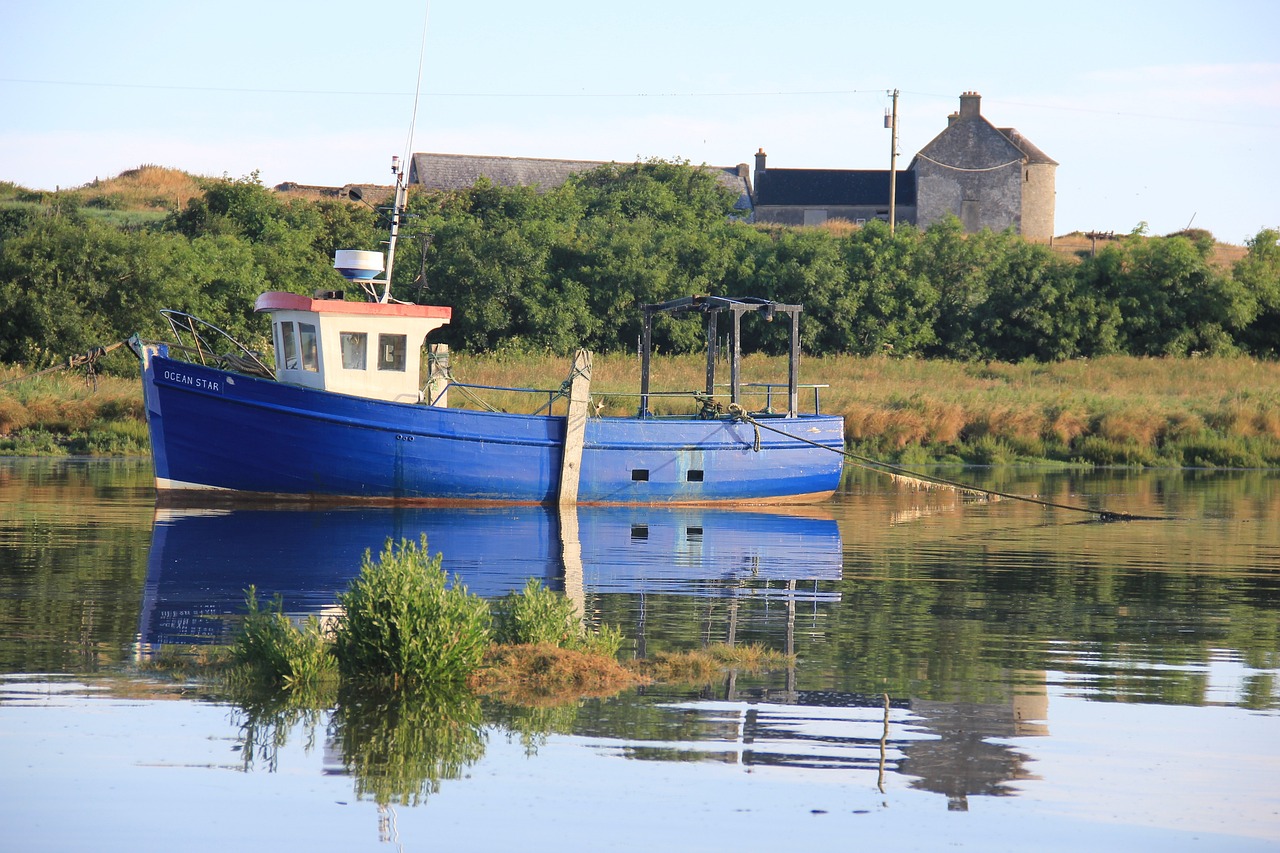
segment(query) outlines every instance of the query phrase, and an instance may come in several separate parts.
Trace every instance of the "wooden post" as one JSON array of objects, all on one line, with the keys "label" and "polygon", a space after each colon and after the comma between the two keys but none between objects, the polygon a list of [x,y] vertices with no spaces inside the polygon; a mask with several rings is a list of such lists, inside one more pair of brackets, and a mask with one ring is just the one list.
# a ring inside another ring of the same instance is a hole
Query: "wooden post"
[{"label": "wooden post", "polygon": [[570,380],[569,404],[566,419],[559,493],[559,505],[577,504],[581,463],[588,409],[592,364],[592,355],[587,349],[579,349],[575,357]]},{"label": "wooden post", "polygon": [[708,313],[706,328],[707,352],[706,381],[706,395],[711,398],[715,392],[715,377],[716,367],[715,363],[717,336],[717,310],[713,310]]},{"label": "wooden post", "polygon": [[741,366],[741,356],[740,327],[743,308],[736,306],[731,308],[732,322],[730,333],[730,397],[731,403],[739,403],[741,378],[740,374]]},{"label": "wooden post", "polygon": [[800,354],[799,311],[788,311],[790,324],[790,343],[788,377],[788,417],[795,417],[799,414],[798,393],[798,381]]},{"label": "wooden post", "polygon": [[898,143],[898,100],[899,92],[896,88],[892,93],[891,143],[889,202],[889,227],[891,235],[895,233],[896,223],[896,159]]},{"label": "wooden post", "polygon": [[645,305],[643,315],[643,324],[641,348],[641,376],[640,405],[638,413],[638,417],[642,419],[648,417],[649,393],[650,387],[651,351],[653,312],[652,306]]}]

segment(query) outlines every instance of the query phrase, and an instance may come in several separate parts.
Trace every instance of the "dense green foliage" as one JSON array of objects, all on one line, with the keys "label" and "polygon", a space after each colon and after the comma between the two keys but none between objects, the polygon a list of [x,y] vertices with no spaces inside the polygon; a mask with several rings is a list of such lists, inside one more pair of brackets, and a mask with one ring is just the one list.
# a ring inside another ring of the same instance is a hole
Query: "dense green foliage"
[{"label": "dense green foliage", "polygon": [[359,574],[337,600],[343,610],[332,630],[324,630],[314,616],[298,627],[284,614],[279,596],[263,607],[253,587],[246,591],[246,611],[234,643],[233,658],[257,681],[294,690],[315,688],[341,675],[347,682],[381,682],[411,688],[459,685],[478,670],[490,641],[506,644],[540,644],[615,657],[623,639],[616,628],[587,629],[574,603],[562,593],[545,588],[532,578],[521,592],[510,593],[494,604],[491,619],[490,604],[458,583],[451,584],[441,566],[442,556],[429,557],[425,535],[420,546],[405,539],[397,545],[389,538],[376,560],[366,551]]},{"label": "dense green foliage", "polygon": [[277,595],[265,608],[258,601],[255,587],[246,590],[246,612],[233,649],[233,660],[254,669],[259,678],[293,690],[314,687],[336,675],[336,666],[325,635],[316,616],[309,616],[300,628],[283,613],[281,598]]},{"label": "dense green foliage", "polygon": [[429,557],[424,536],[420,547],[405,539],[397,546],[389,539],[376,561],[367,551],[359,574],[339,598],[344,611],[335,632],[335,650],[341,674],[346,678],[383,679],[410,685],[462,683],[479,665],[488,642],[488,606],[484,600],[468,592],[462,584],[450,586],[439,555]]},{"label": "dense green foliage", "polygon": [[[1261,230],[1231,271],[1212,263],[1213,238],[1200,230],[1150,239],[1139,230],[1079,260],[1008,233],[965,234],[954,218],[924,230],[903,226],[893,234],[879,221],[849,229],[763,228],[737,219],[732,194],[709,172],[681,163],[651,161],[600,167],[550,191],[497,187],[482,181],[466,191],[414,194],[398,255],[393,293],[399,298],[454,306],[454,321],[439,333],[440,340],[471,351],[570,352],[581,345],[602,352],[632,349],[640,333],[637,305],[695,294],[752,295],[805,304],[804,346],[811,354],[890,354],[999,361],[1052,360],[1101,355],[1277,354],[1280,350],[1280,231]],[[345,286],[330,265],[335,248],[377,249],[386,225],[372,209],[342,202],[285,200],[252,177],[208,182],[203,194],[157,224],[110,224],[63,196],[42,204],[10,194],[0,207],[0,361],[35,366],[137,333],[159,336],[161,307],[193,312],[257,348],[265,348],[266,323],[252,313],[253,298],[267,288],[306,293]],[[654,342],[663,353],[688,351],[701,346],[697,318],[660,321]],[[747,323],[747,341],[775,351],[783,345],[782,328]]]},{"label": "dense green foliage", "polygon": [[601,654],[613,657],[618,653],[622,640],[621,631],[604,625],[598,630],[591,630],[585,625],[575,603],[562,593],[543,586],[537,578],[530,578],[521,592],[513,592],[491,603],[494,642],[501,644],[547,644],[563,648]]}]

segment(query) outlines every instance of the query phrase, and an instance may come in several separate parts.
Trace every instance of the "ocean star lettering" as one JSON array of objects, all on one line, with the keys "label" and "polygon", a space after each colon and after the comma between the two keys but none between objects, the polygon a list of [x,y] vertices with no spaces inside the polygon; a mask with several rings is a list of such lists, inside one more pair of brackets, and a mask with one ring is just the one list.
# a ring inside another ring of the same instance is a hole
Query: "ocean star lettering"
[{"label": "ocean star lettering", "polygon": [[179,384],[186,385],[197,388],[221,393],[221,383],[217,381],[196,377],[176,371],[168,370],[163,371],[163,380]]}]

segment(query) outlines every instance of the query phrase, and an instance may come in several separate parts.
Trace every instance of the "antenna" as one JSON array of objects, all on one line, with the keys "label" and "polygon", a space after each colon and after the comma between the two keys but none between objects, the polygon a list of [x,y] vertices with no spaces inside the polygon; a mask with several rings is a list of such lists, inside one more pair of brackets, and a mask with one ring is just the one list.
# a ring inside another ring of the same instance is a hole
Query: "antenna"
[{"label": "antenna", "polygon": [[[406,140],[404,156],[392,155],[391,169],[395,180],[394,196],[390,218],[391,222],[385,261],[385,275],[376,279],[377,272],[383,270],[381,253],[340,250],[336,253],[334,266],[349,280],[359,283],[369,296],[379,304],[393,301],[391,295],[392,277],[396,246],[400,225],[407,206],[407,181],[405,165],[411,161],[415,126],[421,87],[430,4],[428,0],[424,17],[419,59],[418,74],[408,135]],[[365,202],[359,189],[353,187],[348,196],[358,202]],[[379,284],[383,286],[380,296],[373,287]]]}]

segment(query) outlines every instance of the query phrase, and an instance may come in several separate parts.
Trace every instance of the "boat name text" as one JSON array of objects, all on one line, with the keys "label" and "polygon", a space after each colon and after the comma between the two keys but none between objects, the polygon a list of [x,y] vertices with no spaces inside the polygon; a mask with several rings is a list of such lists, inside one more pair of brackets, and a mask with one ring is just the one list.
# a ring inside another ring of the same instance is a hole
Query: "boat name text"
[{"label": "boat name text", "polygon": [[217,381],[196,377],[176,371],[166,370],[163,373],[163,379],[166,381],[212,391],[217,392],[222,392],[221,383]]}]

